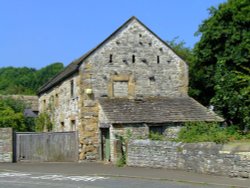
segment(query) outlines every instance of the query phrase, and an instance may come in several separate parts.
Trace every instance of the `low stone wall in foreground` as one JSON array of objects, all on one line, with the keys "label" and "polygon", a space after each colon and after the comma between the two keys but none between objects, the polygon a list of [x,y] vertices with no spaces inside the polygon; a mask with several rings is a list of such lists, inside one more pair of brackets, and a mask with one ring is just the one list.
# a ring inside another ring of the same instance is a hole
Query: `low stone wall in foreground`
[{"label": "low stone wall in foreground", "polygon": [[0,162],[12,162],[13,160],[13,133],[12,128],[0,128]]},{"label": "low stone wall in foreground", "polygon": [[128,166],[151,167],[173,169],[177,169],[207,174],[224,175],[224,176],[237,177],[250,178],[250,143],[245,143],[224,144],[226,145],[211,143],[182,143],[163,141],[139,140],[134,140],[129,142],[128,149],[128,158],[127,162]]}]

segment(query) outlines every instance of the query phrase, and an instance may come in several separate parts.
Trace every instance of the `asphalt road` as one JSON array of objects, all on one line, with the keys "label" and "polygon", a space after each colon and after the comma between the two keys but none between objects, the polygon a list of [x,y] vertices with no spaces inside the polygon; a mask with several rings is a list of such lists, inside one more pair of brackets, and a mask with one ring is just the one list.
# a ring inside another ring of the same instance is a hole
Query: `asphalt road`
[{"label": "asphalt road", "polygon": [[143,188],[202,188],[214,188],[219,186],[204,185],[198,184],[184,183],[171,181],[153,180],[149,180],[138,178],[117,178],[113,177],[91,176],[76,176],[61,174],[36,173],[13,172],[0,172],[0,188],[55,188],[59,187],[62,188]]},{"label": "asphalt road", "polygon": [[239,178],[231,178],[223,176],[208,175],[191,172],[163,169],[147,168],[125,167],[120,168],[113,165],[93,162],[87,162],[85,163],[0,163],[0,188],[41,188],[39,187],[47,188],[51,187],[72,188],[139,188],[169,188],[167,187],[176,188],[198,188],[235,187],[250,188],[250,179],[246,178],[245,179]]}]

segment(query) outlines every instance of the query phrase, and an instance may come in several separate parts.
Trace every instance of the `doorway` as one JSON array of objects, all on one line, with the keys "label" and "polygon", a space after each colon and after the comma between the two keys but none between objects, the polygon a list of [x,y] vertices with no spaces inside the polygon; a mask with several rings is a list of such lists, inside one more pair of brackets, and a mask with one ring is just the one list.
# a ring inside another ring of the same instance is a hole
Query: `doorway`
[{"label": "doorway", "polygon": [[101,128],[101,150],[102,160],[106,161],[110,161],[110,133],[109,128]]}]

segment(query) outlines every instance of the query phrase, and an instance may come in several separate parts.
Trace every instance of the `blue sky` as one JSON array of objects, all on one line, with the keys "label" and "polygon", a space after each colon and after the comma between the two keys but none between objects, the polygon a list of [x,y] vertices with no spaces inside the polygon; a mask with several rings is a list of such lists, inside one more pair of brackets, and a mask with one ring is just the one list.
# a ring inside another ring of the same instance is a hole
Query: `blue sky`
[{"label": "blue sky", "polygon": [[25,66],[39,69],[54,62],[62,62],[66,65],[100,43],[122,24],[132,16],[136,16],[140,20],[159,36],[164,40],[171,40],[176,37],[184,41],[188,47],[192,47],[200,38],[193,36],[204,19],[208,18],[208,13],[207,9],[212,6],[216,7],[221,3],[227,0],[0,0],[0,67],[12,66],[17,67],[21,67]]}]

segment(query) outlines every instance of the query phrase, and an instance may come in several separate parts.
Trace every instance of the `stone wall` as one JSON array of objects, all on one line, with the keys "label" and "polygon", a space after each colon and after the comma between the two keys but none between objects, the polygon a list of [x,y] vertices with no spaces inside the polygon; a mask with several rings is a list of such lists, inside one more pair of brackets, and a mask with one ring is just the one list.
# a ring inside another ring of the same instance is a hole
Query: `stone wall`
[{"label": "stone wall", "polygon": [[171,169],[178,169],[208,174],[225,175],[225,176],[238,177],[250,178],[250,148],[249,144],[240,144],[232,145],[228,144],[224,145],[212,143],[180,143],[164,141],[136,140],[129,142],[128,149],[128,159],[127,163],[129,166],[152,167],[159,167]]},{"label": "stone wall", "polygon": [[[144,139],[148,138],[149,130],[146,124],[133,124],[131,125],[111,125],[110,130],[110,142],[111,160],[113,163],[117,163],[116,162],[120,156],[120,153],[117,152],[116,144],[118,139],[120,138],[117,138],[121,136],[125,138],[129,136],[130,133],[131,139],[137,139],[139,138]],[[125,151],[125,148],[124,149]]]},{"label": "stone wall", "polygon": [[12,162],[13,160],[13,135],[12,128],[0,128],[0,162]]},{"label": "stone wall", "polygon": [[120,136],[124,138],[128,138],[132,140],[141,139],[149,139],[150,127],[162,127],[162,135],[166,137],[168,139],[172,139],[177,137],[177,135],[181,128],[180,123],[157,124],[156,124],[136,123],[138,124],[115,124],[110,126],[110,139],[111,145],[110,143],[111,151],[111,161],[115,164],[120,154],[116,152],[115,144]]},{"label": "stone wall", "polygon": [[39,110],[38,98],[37,96],[27,95],[0,95],[0,99],[3,98],[13,98],[13,99],[22,101],[27,105],[26,108],[28,108],[32,109],[32,111],[38,112]]}]

